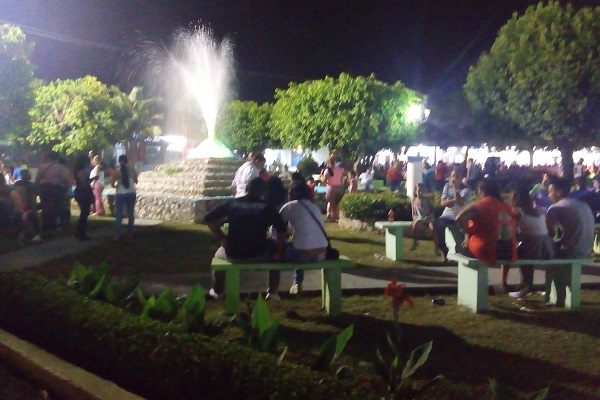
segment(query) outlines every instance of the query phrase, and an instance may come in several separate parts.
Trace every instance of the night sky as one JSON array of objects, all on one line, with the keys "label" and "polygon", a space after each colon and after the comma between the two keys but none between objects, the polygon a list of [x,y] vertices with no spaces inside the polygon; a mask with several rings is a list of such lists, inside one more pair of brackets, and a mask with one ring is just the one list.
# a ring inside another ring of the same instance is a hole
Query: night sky
[{"label": "night sky", "polygon": [[[155,0],[0,0],[0,21],[20,25],[36,46],[32,61],[38,66],[38,74],[42,79],[76,78],[91,74],[108,84],[120,84],[123,89],[140,82],[125,81],[127,58],[134,42],[142,37],[157,41],[169,41],[174,31],[200,21],[210,25],[218,38],[228,36],[235,44],[238,96],[241,100],[272,101],[275,88],[286,88],[290,81],[301,81],[339,75],[343,71],[359,76],[374,73],[377,78],[389,83],[401,80],[409,87],[434,97],[463,86],[468,69],[493,42],[499,29],[515,11],[522,12],[537,1],[509,0],[416,0],[411,1],[369,0],[207,0],[203,1]],[[572,1],[575,6],[600,4],[600,0]]]}]

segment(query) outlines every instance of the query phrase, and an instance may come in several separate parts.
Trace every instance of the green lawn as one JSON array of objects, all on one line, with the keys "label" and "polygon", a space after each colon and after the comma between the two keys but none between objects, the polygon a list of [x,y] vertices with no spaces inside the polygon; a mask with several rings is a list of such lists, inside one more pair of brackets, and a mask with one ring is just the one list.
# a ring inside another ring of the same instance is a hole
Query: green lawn
[{"label": "green lawn", "polygon": [[[542,296],[534,296],[523,302],[517,302],[505,296],[492,296],[490,300],[491,311],[477,315],[456,306],[456,297],[451,295],[436,296],[446,298],[447,306],[433,306],[431,296],[415,297],[415,307],[402,306],[400,317],[404,325],[407,348],[411,349],[430,340],[435,342],[430,358],[418,375],[421,380],[442,374],[458,386],[431,394],[428,398],[484,399],[488,389],[487,378],[494,378],[526,395],[551,384],[551,393],[566,399],[600,399],[600,290],[583,290],[581,310],[572,312],[544,307]],[[362,373],[374,359],[376,346],[384,341],[385,333],[391,329],[390,298],[376,296],[348,296],[343,299],[344,315],[334,321],[328,320],[320,307],[320,298],[315,295],[269,303],[273,313],[282,319],[282,345],[289,348],[284,360],[303,363],[309,362],[311,355],[329,336],[340,331],[350,324],[355,324],[355,334],[339,363],[353,366],[355,379],[361,379],[376,391],[384,390],[376,377]],[[107,259],[117,274],[127,272],[175,273],[207,270],[217,242],[204,225],[165,223],[160,225],[141,229],[130,242],[105,242],[95,249],[44,264],[38,271],[51,277],[66,274],[76,260],[89,264],[96,264]],[[340,230],[336,224],[327,223],[326,227],[335,247],[364,266],[395,268],[409,267],[418,264],[433,265],[437,260],[430,241],[424,241],[415,252],[405,251],[408,261],[394,262],[375,258],[374,254],[384,254],[384,235]],[[224,307],[221,301],[208,301],[207,319],[212,319],[222,313]],[[228,328],[217,340],[241,341],[241,332],[236,328]],[[112,219],[93,219],[92,230],[111,226]],[[411,241],[405,239],[405,248],[409,249]]]}]

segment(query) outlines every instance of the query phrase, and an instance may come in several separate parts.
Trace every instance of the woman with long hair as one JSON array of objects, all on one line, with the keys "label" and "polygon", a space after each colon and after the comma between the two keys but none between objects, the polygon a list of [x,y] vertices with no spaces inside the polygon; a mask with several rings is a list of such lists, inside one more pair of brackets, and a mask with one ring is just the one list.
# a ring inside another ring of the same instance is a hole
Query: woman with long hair
[{"label": "woman with long hair", "polygon": [[344,168],[335,155],[332,155],[329,160],[326,168],[322,172],[321,179],[326,185],[326,200],[328,201],[327,208],[327,218],[336,221],[339,219],[339,213],[338,206],[344,194],[343,178],[345,172]]},{"label": "woman with long hair", "polygon": [[126,155],[121,155],[118,159],[120,167],[111,177],[111,186],[116,189],[115,196],[115,223],[113,241],[118,240],[120,235],[122,221],[125,207],[127,209],[128,227],[127,231],[128,235],[132,234],[134,223],[134,209],[136,197],[135,185],[138,181],[137,173],[134,168],[128,167],[128,159]]},{"label": "woman with long hair", "polygon": [[90,174],[91,184],[95,200],[94,213],[93,215],[103,216],[105,212],[102,199],[102,193],[104,189],[104,168],[105,164],[99,155],[95,155],[92,160],[92,166],[93,168]]},{"label": "woman with long hair", "polygon": [[75,183],[74,197],[80,209],[80,214],[74,235],[78,240],[82,241],[90,239],[87,233],[87,222],[91,207],[94,201],[94,195],[90,185],[89,170],[89,158],[84,155],[80,155],[76,160],[74,165],[73,172]]},{"label": "woman with long hair", "polygon": [[[526,259],[552,259],[554,251],[552,241],[547,228],[546,219],[546,214],[543,209],[534,207],[534,203],[526,186],[519,186],[516,191],[513,197],[513,205],[518,218],[518,236],[519,244],[517,252],[519,258]],[[532,289],[535,265],[520,265],[521,277],[521,281],[517,291],[513,292],[509,291],[509,295],[514,298],[521,299],[534,290]],[[503,275],[504,283],[506,283],[506,279]]]}]

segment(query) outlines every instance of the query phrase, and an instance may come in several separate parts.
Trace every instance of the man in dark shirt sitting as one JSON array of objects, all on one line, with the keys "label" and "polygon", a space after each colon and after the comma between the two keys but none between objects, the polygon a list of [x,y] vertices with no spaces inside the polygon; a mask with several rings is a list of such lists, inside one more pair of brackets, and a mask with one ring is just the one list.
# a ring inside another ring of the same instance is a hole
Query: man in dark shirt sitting
[{"label": "man in dark shirt sitting", "polygon": [[[210,229],[220,239],[222,245],[215,254],[215,258],[220,258],[235,262],[246,262],[255,261],[276,262],[281,261],[281,257],[286,238],[287,226],[275,208],[266,204],[262,199],[266,186],[265,182],[259,178],[253,178],[247,186],[247,194],[232,201],[221,205],[210,211],[204,218]],[[225,271],[214,271],[212,287],[209,292],[210,296],[216,299],[224,292]],[[269,271],[269,286],[267,292],[267,299],[279,300],[279,295],[277,293],[280,277],[279,271]],[[267,232],[270,226],[274,226],[277,233],[277,242],[267,239]],[[229,223],[228,234],[223,233],[219,222],[227,217]]]}]

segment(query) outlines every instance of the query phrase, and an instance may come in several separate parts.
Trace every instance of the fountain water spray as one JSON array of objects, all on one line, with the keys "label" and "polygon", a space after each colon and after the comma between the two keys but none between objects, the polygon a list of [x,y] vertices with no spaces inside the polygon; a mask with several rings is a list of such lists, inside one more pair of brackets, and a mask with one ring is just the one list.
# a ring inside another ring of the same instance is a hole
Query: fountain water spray
[{"label": "fountain water spray", "polygon": [[171,77],[161,77],[165,80],[171,78],[175,81],[168,84],[170,91],[168,96],[170,104],[176,107],[195,106],[199,109],[206,124],[208,138],[188,153],[188,158],[234,158],[233,153],[224,145],[215,138],[215,127],[219,111],[231,94],[230,89],[231,82],[235,72],[234,68],[233,47],[229,40],[224,39],[218,44],[209,28],[202,26],[198,26],[192,29],[179,32],[172,48],[168,53],[170,69],[175,75]]}]

